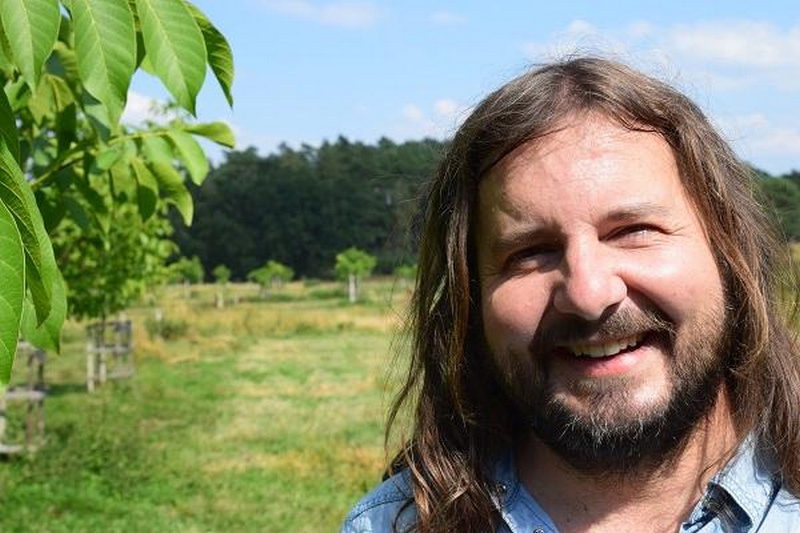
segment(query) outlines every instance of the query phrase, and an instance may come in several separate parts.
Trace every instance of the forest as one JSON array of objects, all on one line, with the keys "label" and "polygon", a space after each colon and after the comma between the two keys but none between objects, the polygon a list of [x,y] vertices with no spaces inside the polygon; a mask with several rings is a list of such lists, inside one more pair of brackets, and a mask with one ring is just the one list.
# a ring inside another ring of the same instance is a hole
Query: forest
[{"label": "forest", "polygon": [[[245,280],[248,273],[272,260],[290,266],[300,278],[331,278],[334,274],[334,256],[348,247],[363,249],[378,258],[376,273],[392,273],[398,266],[413,264],[415,255],[414,237],[426,182],[435,170],[446,143],[430,139],[397,143],[384,138],[373,144],[355,143],[341,136],[334,142],[324,142],[318,147],[303,145],[297,150],[282,144],[276,153],[260,156],[254,148],[226,153],[224,162],[213,168],[201,186],[190,186],[196,209],[195,223],[187,228],[177,216],[173,217],[175,232],[173,236],[182,256],[199,258],[208,279],[212,270],[219,265],[228,266],[233,280]],[[784,175],[774,176],[753,167],[753,174],[763,195],[762,200],[775,217],[788,241],[800,241],[800,171],[794,170]]]},{"label": "forest", "polygon": [[319,147],[304,145],[295,150],[284,145],[275,153],[262,157],[253,149],[228,152],[224,163],[212,169],[202,186],[189,187],[195,201],[196,216],[193,224],[188,228],[173,216],[174,238],[183,256],[200,258],[207,277],[217,265],[230,267],[232,280],[244,280],[248,273],[272,260],[288,265],[301,278],[333,278],[336,254],[352,246],[364,250],[378,258],[376,273],[391,273],[396,267],[414,262],[413,230],[426,178],[432,175],[445,145],[439,141],[428,139],[397,144],[386,138],[371,146],[339,137],[334,143],[325,142]]}]

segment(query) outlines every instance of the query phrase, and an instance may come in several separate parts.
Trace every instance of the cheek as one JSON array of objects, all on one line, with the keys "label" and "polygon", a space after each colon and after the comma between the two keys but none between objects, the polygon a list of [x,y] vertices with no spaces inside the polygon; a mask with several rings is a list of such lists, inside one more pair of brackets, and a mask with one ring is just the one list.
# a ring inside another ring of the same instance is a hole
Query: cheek
[{"label": "cheek", "polygon": [[721,278],[715,261],[707,248],[698,246],[688,246],[680,250],[653,258],[628,269],[626,279],[630,293],[644,296],[674,320],[684,320],[717,305],[723,300],[723,292]]},{"label": "cheek", "polygon": [[530,343],[539,324],[548,299],[533,287],[522,284],[505,283],[489,290],[484,289],[482,293],[482,315],[486,339],[494,353],[503,353],[510,349],[525,347]]}]

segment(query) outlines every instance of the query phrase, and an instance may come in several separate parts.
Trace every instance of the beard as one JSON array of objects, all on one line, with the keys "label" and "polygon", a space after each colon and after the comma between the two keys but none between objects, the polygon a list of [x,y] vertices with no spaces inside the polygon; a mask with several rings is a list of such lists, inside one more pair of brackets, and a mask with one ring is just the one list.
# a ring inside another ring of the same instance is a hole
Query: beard
[{"label": "beard", "polygon": [[[654,310],[619,310],[607,317],[591,322],[575,317],[570,317],[539,329],[531,345],[529,354],[535,361],[527,372],[518,367],[505,382],[509,399],[523,422],[542,441],[574,469],[588,475],[647,475],[667,466],[678,456],[701,421],[715,405],[724,379],[723,316],[704,316],[678,332],[669,320]],[[631,395],[635,378],[576,379],[562,385],[574,396],[580,398],[585,409],[576,409],[557,393],[549,375],[546,355],[559,346],[597,335],[603,338],[624,338],[644,333],[643,343],[660,349],[667,357],[667,391],[662,397],[645,405],[637,405]]]}]

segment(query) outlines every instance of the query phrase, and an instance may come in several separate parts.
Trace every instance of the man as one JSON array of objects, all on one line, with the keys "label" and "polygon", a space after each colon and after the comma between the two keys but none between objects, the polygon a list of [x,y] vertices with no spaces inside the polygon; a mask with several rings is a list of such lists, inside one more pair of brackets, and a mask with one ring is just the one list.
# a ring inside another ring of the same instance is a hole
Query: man
[{"label": "man", "polygon": [[392,476],[356,506],[345,521],[343,531],[704,531],[800,531],[800,396],[800,365],[793,335],[782,319],[777,286],[783,252],[751,191],[749,173],[695,105],[673,88],[617,63],[597,58],[579,58],[545,66],[510,82],[483,101],[459,129],[433,183],[421,245],[419,277],[412,312],[414,340],[409,376],[390,416],[390,426],[404,404],[414,402],[412,439],[398,456]]}]

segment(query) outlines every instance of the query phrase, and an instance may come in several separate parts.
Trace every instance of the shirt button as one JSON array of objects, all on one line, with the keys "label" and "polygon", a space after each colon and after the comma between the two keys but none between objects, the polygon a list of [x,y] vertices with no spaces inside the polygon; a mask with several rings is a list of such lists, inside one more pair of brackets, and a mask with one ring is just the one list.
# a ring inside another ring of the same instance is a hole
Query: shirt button
[{"label": "shirt button", "polygon": [[532,533],[547,533],[543,530],[545,529],[540,528],[536,527],[538,528],[533,529]]}]

